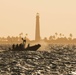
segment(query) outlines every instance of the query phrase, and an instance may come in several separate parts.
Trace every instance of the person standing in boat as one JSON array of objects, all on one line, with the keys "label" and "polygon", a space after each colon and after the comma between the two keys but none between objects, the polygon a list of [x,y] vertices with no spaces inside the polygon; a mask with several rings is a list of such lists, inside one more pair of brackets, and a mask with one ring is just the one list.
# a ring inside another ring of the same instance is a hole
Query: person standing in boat
[{"label": "person standing in boat", "polygon": [[25,48],[26,44],[26,40],[22,38],[23,44],[23,48]]}]

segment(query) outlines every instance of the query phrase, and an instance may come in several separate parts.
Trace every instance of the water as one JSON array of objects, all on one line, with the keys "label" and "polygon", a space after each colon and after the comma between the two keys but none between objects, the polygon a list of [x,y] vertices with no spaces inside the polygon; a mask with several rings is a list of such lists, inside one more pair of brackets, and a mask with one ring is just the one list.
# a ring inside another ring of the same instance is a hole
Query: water
[{"label": "water", "polygon": [[4,50],[0,50],[0,52],[6,51]]},{"label": "water", "polygon": [[0,75],[69,75],[69,74],[73,75],[76,71],[76,46],[72,45],[49,45],[46,47],[47,48],[42,50],[36,51],[19,51],[21,52],[15,51],[5,51],[0,53]]}]

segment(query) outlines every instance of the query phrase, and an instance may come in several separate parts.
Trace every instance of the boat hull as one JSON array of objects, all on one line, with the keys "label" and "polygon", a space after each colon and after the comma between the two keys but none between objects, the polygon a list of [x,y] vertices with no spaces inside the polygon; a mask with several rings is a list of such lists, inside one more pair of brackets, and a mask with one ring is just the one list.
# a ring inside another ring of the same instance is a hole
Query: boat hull
[{"label": "boat hull", "polygon": [[32,46],[24,48],[25,49],[11,49],[9,50],[16,51],[36,51],[42,46],[39,44]]}]

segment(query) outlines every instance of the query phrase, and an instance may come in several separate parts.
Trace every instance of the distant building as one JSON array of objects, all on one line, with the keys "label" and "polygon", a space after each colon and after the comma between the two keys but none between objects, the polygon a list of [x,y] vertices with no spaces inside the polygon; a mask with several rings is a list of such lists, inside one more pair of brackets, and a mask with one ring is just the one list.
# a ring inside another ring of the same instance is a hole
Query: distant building
[{"label": "distant building", "polygon": [[35,41],[40,41],[41,40],[40,35],[40,29],[39,18],[39,13],[37,13],[36,16],[36,26],[35,37]]}]

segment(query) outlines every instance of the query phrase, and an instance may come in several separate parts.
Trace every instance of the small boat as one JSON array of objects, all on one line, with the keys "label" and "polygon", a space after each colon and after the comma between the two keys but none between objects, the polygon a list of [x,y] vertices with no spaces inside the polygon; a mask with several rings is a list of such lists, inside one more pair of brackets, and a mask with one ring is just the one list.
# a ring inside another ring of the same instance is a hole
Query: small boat
[{"label": "small boat", "polygon": [[42,46],[39,44],[35,45],[29,47],[23,48],[18,47],[16,48],[12,48],[11,50],[11,48],[8,50],[17,51],[36,51]]},{"label": "small boat", "polygon": [[42,45],[38,44],[31,46],[28,44],[28,45],[25,49],[25,46],[26,40],[21,39],[23,40],[23,43],[18,44],[14,45],[16,44],[13,44],[11,49],[10,47],[9,50],[16,51],[37,51],[41,46]]}]

